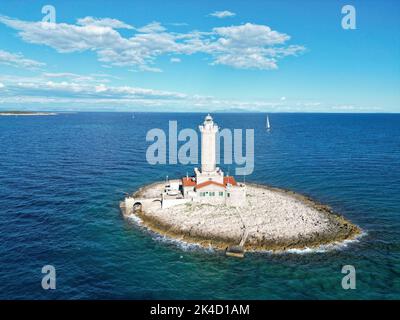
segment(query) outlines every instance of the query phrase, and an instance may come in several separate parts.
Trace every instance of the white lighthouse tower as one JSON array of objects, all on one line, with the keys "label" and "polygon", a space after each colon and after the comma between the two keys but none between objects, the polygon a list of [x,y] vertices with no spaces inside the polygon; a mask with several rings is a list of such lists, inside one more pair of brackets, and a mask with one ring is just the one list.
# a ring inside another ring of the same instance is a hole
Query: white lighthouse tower
[{"label": "white lighthouse tower", "polygon": [[205,118],[204,122],[199,127],[201,134],[201,170],[195,168],[196,180],[197,184],[205,182],[214,182],[222,184],[224,183],[224,174],[222,170],[216,166],[217,162],[216,155],[216,142],[218,130],[218,126],[213,122],[213,119],[209,113]]},{"label": "white lighthouse tower", "polygon": [[201,133],[201,173],[208,173],[215,172],[216,168],[216,135],[218,131],[218,126],[214,123],[212,118],[210,114],[208,114],[205,119],[203,124],[198,127]]}]

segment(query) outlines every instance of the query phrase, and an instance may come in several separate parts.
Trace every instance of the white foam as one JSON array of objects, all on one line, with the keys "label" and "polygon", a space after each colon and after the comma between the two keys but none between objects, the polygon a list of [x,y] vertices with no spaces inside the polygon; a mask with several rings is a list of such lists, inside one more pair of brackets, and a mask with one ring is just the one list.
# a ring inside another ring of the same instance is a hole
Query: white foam
[{"label": "white foam", "polygon": [[199,250],[208,252],[212,252],[215,250],[212,248],[207,248],[207,249],[198,244],[194,243],[190,243],[180,239],[176,239],[165,236],[159,235],[160,234],[156,234],[153,238],[154,240],[174,245],[180,248],[181,250],[186,251],[197,251]]},{"label": "white foam", "polygon": [[[353,243],[361,242],[360,241],[361,238],[367,235],[367,232],[363,231],[360,235],[356,236],[354,239],[350,239],[344,240],[340,242],[335,242],[331,244],[323,245],[313,248],[306,247],[301,249],[291,249],[279,251],[265,250],[249,250],[249,252],[256,253],[281,254],[303,254],[320,253],[324,253],[335,250],[341,250],[346,248]],[[138,216],[133,214],[128,217],[132,222],[141,227],[145,229],[152,234],[154,240],[174,245],[178,247],[184,251],[190,251],[199,250],[212,253],[217,250],[210,245],[208,248],[205,248],[199,244],[194,243],[190,243],[180,239],[177,239],[158,234],[147,227]]]},{"label": "white foam", "polygon": [[143,222],[142,221],[139,217],[133,214],[132,214],[128,216],[128,219],[132,222],[140,226],[143,226]]},{"label": "white foam", "polygon": [[346,248],[353,243],[361,242],[360,241],[360,239],[366,235],[368,233],[363,231],[360,235],[356,236],[354,239],[350,239],[344,240],[340,242],[335,242],[331,244],[323,245],[313,248],[306,247],[301,249],[290,249],[283,251],[274,252],[269,250],[263,251],[263,253],[282,254],[300,254],[321,253],[325,253],[331,251],[338,250],[342,250]]},{"label": "white foam", "polygon": [[210,246],[207,248],[205,248],[199,244],[194,243],[190,243],[180,239],[171,238],[164,235],[159,234],[153,231],[144,224],[143,223],[142,219],[136,215],[133,214],[128,216],[128,219],[136,225],[144,229],[149,232],[154,240],[170,244],[172,244],[178,247],[184,251],[188,251],[201,250],[207,252],[215,252],[215,249]]}]

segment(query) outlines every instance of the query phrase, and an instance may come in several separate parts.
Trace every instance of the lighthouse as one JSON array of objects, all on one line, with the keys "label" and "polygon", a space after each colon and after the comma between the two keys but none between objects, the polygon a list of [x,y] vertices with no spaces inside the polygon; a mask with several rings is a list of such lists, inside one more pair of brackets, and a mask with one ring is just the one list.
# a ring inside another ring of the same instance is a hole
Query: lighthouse
[{"label": "lighthouse", "polygon": [[217,166],[216,149],[217,135],[219,129],[216,123],[214,123],[213,119],[209,113],[205,118],[203,123],[199,125],[199,129],[201,133],[201,169],[195,168],[196,179],[196,183],[199,184],[206,182],[210,183],[211,182],[218,183],[223,185],[224,178],[224,174],[222,170]]},{"label": "lighthouse", "polygon": [[201,133],[201,173],[211,173],[216,171],[216,137],[218,130],[218,126],[214,123],[212,118],[209,113],[205,118],[204,123],[198,127]]},{"label": "lighthouse", "polygon": [[219,138],[218,131],[220,130],[209,113],[199,127],[201,134],[201,168],[194,167],[194,175],[187,174],[180,179],[167,179],[161,194],[161,199],[155,198],[139,198],[127,197],[125,200],[125,208],[142,209],[143,207],[152,206],[160,201],[162,209],[179,205],[195,203],[213,205],[225,205],[228,207],[246,207],[248,202],[246,198],[246,184],[237,182],[233,176],[225,176],[223,170],[217,166],[217,143]]},{"label": "lighthouse", "polygon": [[[236,207],[246,206],[246,186],[241,183],[237,183],[233,176],[225,176],[223,170],[217,166],[217,156],[216,158],[218,133],[219,129],[209,113],[199,127],[201,134],[201,168],[194,168],[194,176],[187,175],[181,179],[181,187],[183,199],[178,201],[190,201],[218,205],[223,204]],[[171,202],[174,203],[176,199]]]}]

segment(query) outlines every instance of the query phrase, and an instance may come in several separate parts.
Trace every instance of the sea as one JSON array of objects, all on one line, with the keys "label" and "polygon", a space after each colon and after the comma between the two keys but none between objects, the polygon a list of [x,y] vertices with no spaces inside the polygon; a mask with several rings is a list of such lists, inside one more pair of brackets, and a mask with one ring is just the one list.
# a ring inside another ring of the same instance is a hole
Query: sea
[{"label": "sea", "polygon": [[[146,159],[146,151],[152,143],[145,138],[150,129],[159,128],[168,133],[169,121],[177,121],[178,129],[197,128],[204,118],[205,113],[136,113],[90,112],[86,113],[60,113],[54,116],[0,116],[0,299],[400,299],[400,114],[355,114],[269,113],[271,130],[266,130],[266,113],[216,113],[212,116],[221,129],[254,129],[254,172],[246,177],[238,176],[236,180],[264,184],[299,192],[329,206],[362,228],[364,234],[357,240],[315,249],[295,250],[284,253],[247,253],[243,259],[226,257],[224,253],[161,237],[144,229],[138,221],[123,219],[118,204],[126,195],[149,183],[184,176],[191,173],[195,164],[150,164]],[[42,267],[51,265],[55,271],[55,289],[44,290]],[[354,266],[355,289],[344,289],[342,285],[348,274],[343,267]],[[236,166],[232,164],[221,168],[234,174]]]}]

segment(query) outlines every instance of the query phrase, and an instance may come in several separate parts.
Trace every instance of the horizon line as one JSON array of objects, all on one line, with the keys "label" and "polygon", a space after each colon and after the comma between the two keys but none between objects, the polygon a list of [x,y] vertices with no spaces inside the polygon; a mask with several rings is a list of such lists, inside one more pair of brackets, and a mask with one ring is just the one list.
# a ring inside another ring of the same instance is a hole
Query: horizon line
[{"label": "horizon line", "polygon": [[208,110],[202,111],[148,111],[133,110],[131,111],[111,110],[75,110],[77,111],[71,110],[20,110],[0,109],[0,113],[11,112],[29,112],[36,113],[41,112],[64,113],[178,113],[201,114],[207,113],[218,114],[400,114],[400,111],[379,111],[375,112],[371,111],[362,112],[346,112],[324,111],[212,111]]}]

